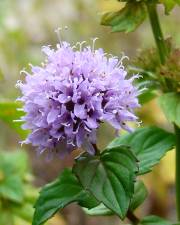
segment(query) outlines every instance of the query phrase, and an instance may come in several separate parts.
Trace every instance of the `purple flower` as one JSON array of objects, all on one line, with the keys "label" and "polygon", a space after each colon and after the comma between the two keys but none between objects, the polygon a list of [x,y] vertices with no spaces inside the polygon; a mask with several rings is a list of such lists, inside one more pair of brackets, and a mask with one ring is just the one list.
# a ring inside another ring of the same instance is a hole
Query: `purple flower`
[{"label": "purple flower", "polygon": [[128,79],[126,79],[127,73],[122,64],[122,60],[112,56],[108,56],[102,49],[94,50],[94,47],[85,46],[83,49],[81,43],[79,51],[75,47],[66,42],[57,45],[57,49],[52,49],[48,46],[41,48],[46,56],[46,63],[41,67],[35,66],[31,66],[31,74],[24,71],[26,75],[24,84],[19,81],[18,84],[22,93],[22,97],[18,99],[24,103],[23,110],[26,114],[22,119],[25,123],[23,125],[23,129],[28,129],[32,131],[24,142],[29,143],[37,147],[38,152],[41,153],[46,149],[51,153],[55,152],[63,155],[77,148],[82,147],[86,149],[89,153],[93,154],[94,150],[93,146],[96,142],[96,131],[102,122],[108,122],[118,131],[122,129],[129,131],[131,130],[127,122],[132,121],[137,122],[137,118],[134,114],[134,109],[139,107],[137,95],[138,97],[139,92],[133,84],[134,79],[139,77],[136,75]]}]

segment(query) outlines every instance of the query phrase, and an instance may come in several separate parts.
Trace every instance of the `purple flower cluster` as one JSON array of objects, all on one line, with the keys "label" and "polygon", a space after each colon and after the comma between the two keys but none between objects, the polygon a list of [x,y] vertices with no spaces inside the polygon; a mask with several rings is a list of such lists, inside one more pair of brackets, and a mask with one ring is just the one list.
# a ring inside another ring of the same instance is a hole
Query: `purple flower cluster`
[{"label": "purple flower cluster", "polygon": [[138,77],[138,74],[128,79],[126,77],[127,73],[122,64],[122,58],[120,61],[117,57],[109,56],[100,49],[96,50],[88,46],[82,48],[82,44],[78,50],[73,46],[66,42],[62,42],[61,44],[57,45],[57,49],[52,49],[48,46],[41,48],[46,56],[46,63],[41,67],[35,66],[31,66],[32,75],[26,72],[25,82],[18,81],[18,85],[22,92],[22,97],[17,100],[24,102],[23,111],[27,114],[21,118],[25,122],[22,127],[32,131],[24,142],[29,143],[37,147],[38,152],[41,153],[45,150],[63,155],[77,148],[82,147],[92,154],[94,153],[94,145],[96,142],[96,131],[102,122],[107,122],[113,126],[117,131],[124,129],[130,131],[130,128],[126,122],[133,121],[137,122],[137,118],[134,114],[134,109],[139,107],[137,96],[140,92],[133,85],[134,79]]}]

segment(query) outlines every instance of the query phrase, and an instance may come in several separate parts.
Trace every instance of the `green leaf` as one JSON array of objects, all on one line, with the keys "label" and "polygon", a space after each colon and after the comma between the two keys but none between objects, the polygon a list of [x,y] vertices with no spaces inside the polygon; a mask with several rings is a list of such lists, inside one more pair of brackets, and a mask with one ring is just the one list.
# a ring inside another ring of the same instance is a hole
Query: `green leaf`
[{"label": "green leaf", "polygon": [[18,203],[22,203],[23,199],[23,185],[21,179],[21,178],[16,175],[10,175],[12,176],[5,177],[0,183],[0,196],[4,198],[12,201]]},{"label": "green leaf", "polygon": [[135,175],[138,169],[135,157],[128,147],[122,146],[118,146],[104,151],[98,156],[91,156],[86,153],[83,154],[77,159],[73,169],[74,172],[79,179],[84,188],[94,195],[96,199],[104,204],[104,205],[122,218],[125,218],[130,202],[134,192],[134,185]]},{"label": "green leaf", "polygon": [[26,203],[22,205],[18,207],[19,206],[15,205],[12,207],[12,211],[13,215],[14,215],[18,216],[26,221],[31,222],[32,222],[32,219],[34,211],[33,205],[28,203]]},{"label": "green leaf", "polygon": [[6,166],[10,165],[11,166],[13,170],[13,174],[15,174],[19,176],[24,179],[27,174],[27,173],[29,170],[28,157],[25,151],[21,150],[18,149],[18,150],[11,152],[5,152],[7,153],[2,152],[0,155],[2,157],[6,164]]},{"label": "green leaf", "polygon": [[148,192],[143,182],[141,181],[137,181],[135,184],[135,192],[132,199],[130,206],[130,210],[133,211],[141,205],[147,197],[148,196]]},{"label": "green leaf", "polygon": [[144,20],[146,17],[146,8],[144,3],[142,2],[128,2],[125,6],[124,8],[117,12],[110,12],[106,13],[102,16],[101,23],[103,25],[107,26],[111,26],[113,32],[126,32],[126,33],[134,31]]},{"label": "green leaf", "polygon": [[180,4],[177,2],[180,0],[160,0],[159,2],[163,4],[164,4],[165,8],[165,13],[168,14],[169,14],[171,10],[175,7],[176,4]]},{"label": "green leaf", "polygon": [[102,202],[101,204],[91,209],[84,208],[82,209],[86,212],[85,213],[91,216],[106,216],[115,214],[111,211],[113,210],[108,209]]},{"label": "green leaf", "polygon": [[141,105],[142,105],[152,100],[157,97],[157,93],[153,91],[146,91],[144,92],[138,96],[139,102]]},{"label": "green leaf", "polygon": [[153,216],[148,216],[142,219],[142,222],[141,220],[140,225],[173,225],[173,223],[161,218],[157,216],[155,216],[151,215]]},{"label": "green leaf", "polygon": [[[11,160],[16,158],[11,158],[11,153],[7,153],[1,152],[0,155],[0,197],[2,196],[3,198],[8,199],[17,203],[21,203],[23,200],[24,195],[23,188],[22,178],[20,177],[15,164],[17,162]],[[12,153],[12,155],[15,155],[17,153]]]},{"label": "green leaf", "polygon": [[25,201],[30,203],[34,205],[35,202],[39,196],[39,192],[38,192],[37,188],[33,187],[32,185],[26,184],[24,187],[24,193],[25,191],[24,195]]},{"label": "green leaf", "polygon": [[159,97],[159,102],[160,106],[162,109],[166,117],[169,121],[169,122],[174,123],[178,126],[180,127],[180,94],[171,92],[172,93],[166,93]]},{"label": "green leaf", "polygon": [[21,108],[21,104],[20,104],[16,102],[0,102],[0,121],[4,122],[5,123],[10,127],[16,131],[22,138],[26,137],[27,133],[27,131],[22,130],[21,125],[23,123],[15,122],[13,121],[15,120],[19,120],[22,115],[23,117],[24,113],[20,111],[17,111],[17,108]]},{"label": "green leaf", "polygon": [[[148,194],[148,192],[143,182],[141,181],[137,181],[135,184],[135,188],[133,197],[130,204],[130,210],[133,211],[139,206],[143,203],[146,198]],[[96,207],[91,209],[83,208],[83,209],[86,213],[87,214],[93,216],[102,216],[113,215],[114,213],[103,204],[101,203],[100,205],[96,206]]]},{"label": "green leaf", "polygon": [[42,224],[47,220],[53,216],[57,211],[62,209],[67,205],[73,202],[77,202],[84,207],[90,208],[94,207],[99,204],[87,191],[83,190],[82,186],[79,183],[76,177],[72,174],[71,170],[67,169],[62,172],[62,174],[55,181],[45,186],[40,193],[39,199],[37,201],[35,207],[35,211],[32,225],[38,225]]},{"label": "green leaf", "polygon": [[138,96],[139,102],[140,104],[144,104],[148,102],[157,97],[157,92],[156,90],[160,88],[158,86],[157,88],[157,83],[151,80],[145,80],[139,81],[139,79],[136,85],[139,90],[143,90],[141,94]]},{"label": "green leaf", "polygon": [[139,161],[139,175],[147,173],[151,171],[153,166],[155,166],[165,154],[168,151],[172,149],[175,144],[175,136],[171,133],[167,132],[164,130],[157,127],[144,127],[146,128],[141,128],[137,129],[132,133],[126,134],[119,137],[113,140],[113,142],[107,147],[111,148],[122,144],[123,145],[129,145]]}]

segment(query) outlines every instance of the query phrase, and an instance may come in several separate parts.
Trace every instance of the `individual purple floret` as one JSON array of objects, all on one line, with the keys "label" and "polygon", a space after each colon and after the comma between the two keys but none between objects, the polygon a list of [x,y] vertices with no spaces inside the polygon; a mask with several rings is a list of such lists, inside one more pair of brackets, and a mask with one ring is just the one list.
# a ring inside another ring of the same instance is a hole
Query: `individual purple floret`
[{"label": "individual purple floret", "polygon": [[72,46],[66,42],[60,42],[55,50],[48,46],[41,48],[46,56],[46,62],[42,67],[32,66],[30,74],[24,71],[26,75],[24,84],[20,80],[17,84],[20,88],[23,96],[17,100],[24,102],[23,111],[27,114],[21,118],[24,122],[23,129],[32,130],[24,143],[36,146],[39,154],[47,150],[51,153],[55,152],[61,155],[68,153],[75,149],[81,147],[93,155],[95,151],[93,146],[96,142],[96,131],[102,122],[107,122],[113,126],[117,131],[124,129],[130,131],[131,129],[126,122],[132,121],[137,122],[137,118],[134,114],[134,109],[139,107],[137,95],[138,97],[139,92],[133,84],[134,79],[139,77],[136,75],[128,79],[126,78],[127,73],[122,64],[122,59],[119,60],[117,57],[109,56],[100,49],[94,50],[94,43],[92,49],[90,46],[82,47],[82,43],[78,43],[81,48],[77,50],[76,46]]}]

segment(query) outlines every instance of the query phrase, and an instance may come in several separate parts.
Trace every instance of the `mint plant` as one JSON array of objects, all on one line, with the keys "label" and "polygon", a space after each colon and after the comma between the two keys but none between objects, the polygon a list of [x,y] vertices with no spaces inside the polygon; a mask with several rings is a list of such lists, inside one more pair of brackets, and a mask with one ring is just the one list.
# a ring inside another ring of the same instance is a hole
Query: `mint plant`
[{"label": "mint plant", "polygon": [[[143,78],[139,75],[129,76],[127,69],[123,66],[123,58],[119,59],[115,56],[109,55],[101,49],[95,49],[95,38],[91,47],[82,42],[72,46],[68,43],[61,40],[61,31],[57,30],[59,43],[55,49],[48,47],[42,49],[46,56],[44,66],[32,66],[31,73],[25,72],[25,82],[18,81],[17,86],[22,90],[22,95],[19,99],[23,104],[22,110],[26,113],[20,118],[24,123],[23,128],[31,131],[23,143],[32,144],[39,154],[46,153],[49,158],[66,155],[80,147],[84,150],[75,160],[73,167],[64,170],[55,181],[46,185],[42,190],[35,206],[33,225],[41,225],[57,212],[72,202],[76,202],[88,215],[117,215],[122,221],[127,217],[132,225],[174,225],[180,224],[180,189],[180,129],[179,60],[179,49],[174,48],[163,36],[161,29],[157,11],[157,5],[162,3],[165,7],[165,13],[169,14],[171,10],[176,4],[180,4],[179,0],[153,1],[143,0],[137,1],[129,0],[121,11],[106,13],[102,18],[102,25],[112,26],[112,32],[133,32],[148,16],[151,25],[157,48],[152,50],[155,54],[145,51],[144,60],[134,62]],[[167,151],[172,150],[176,145],[176,187],[177,223],[171,222],[157,216],[151,215],[144,218],[138,218],[133,211],[142,204],[148,195],[147,189],[139,177],[150,172],[156,164],[158,164]],[[135,110],[142,104],[157,96],[154,91],[158,92],[159,103],[168,120],[174,125],[174,134],[155,126],[151,127],[143,127],[133,130],[129,123],[139,124],[138,118],[135,114]],[[116,134],[120,134],[104,150],[97,147],[96,132],[100,125],[105,122],[115,127]],[[121,130],[127,130],[126,134],[121,134]],[[150,63],[150,58],[154,64]],[[132,66],[131,70],[136,67]]]}]

